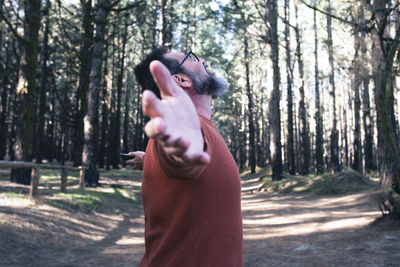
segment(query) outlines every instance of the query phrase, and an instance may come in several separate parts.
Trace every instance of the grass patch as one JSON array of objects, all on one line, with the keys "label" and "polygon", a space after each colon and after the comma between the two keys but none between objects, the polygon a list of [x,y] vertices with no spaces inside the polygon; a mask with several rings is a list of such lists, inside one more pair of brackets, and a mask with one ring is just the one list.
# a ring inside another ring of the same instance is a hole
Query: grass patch
[{"label": "grass patch", "polygon": [[353,192],[360,192],[365,190],[370,189],[376,185],[375,183],[366,177],[359,173],[355,171],[351,170],[346,170],[335,174],[325,175],[321,176],[321,179],[316,180],[310,187],[308,191],[313,192],[320,194],[343,194]]},{"label": "grass patch", "polygon": [[263,189],[267,191],[271,191],[283,193],[296,193],[309,192],[317,194],[332,194],[334,195],[365,191],[374,188],[378,186],[378,182],[375,182],[376,178],[371,179],[353,170],[346,170],[335,174],[327,173],[320,175],[312,174],[304,176],[296,176],[285,174],[283,179],[278,181],[272,181],[270,174],[260,178],[263,180]]},{"label": "grass patch", "polygon": [[103,188],[99,188],[81,189],[71,190],[66,193],[57,193],[53,198],[48,200],[47,203],[52,206],[60,209],[77,211],[87,213],[94,211],[104,213],[110,213],[117,214],[121,212],[121,207],[124,205],[136,205],[137,201],[134,193],[132,193],[125,189],[119,188]]}]

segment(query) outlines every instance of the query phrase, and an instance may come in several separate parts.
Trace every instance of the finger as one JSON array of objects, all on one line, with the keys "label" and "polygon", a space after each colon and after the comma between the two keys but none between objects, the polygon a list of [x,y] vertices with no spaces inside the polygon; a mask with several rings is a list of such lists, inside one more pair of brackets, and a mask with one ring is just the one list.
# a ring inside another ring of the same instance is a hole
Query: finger
[{"label": "finger", "polygon": [[132,157],[136,157],[142,153],[143,152],[137,151],[133,151],[135,152],[128,152],[128,155]]},{"label": "finger", "polygon": [[161,138],[165,135],[166,131],[166,126],[164,120],[161,118],[157,117],[153,119],[152,119],[146,124],[144,129],[146,134],[149,138]]},{"label": "finger", "polygon": [[148,90],[144,90],[142,98],[142,102],[143,112],[151,118],[162,116],[163,112],[163,107],[161,102],[153,92]]},{"label": "finger", "polygon": [[162,95],[169,96],[177,95],[179,93],[179,89],[180,89],[172,78],[171,75],[170,71],[159,61],[152,61],[150,64],[150,70],[156,83],[159,88]]},{"label": "finger", "polygon": [[211,159],[209,154],[205,152],[203,152],[201,153],[195,154],[186,156],[185,153],[182,157],[184,160],[192,163],[198,165],[205,165],[210,163]]},{"label": "finger", "polygon": [[164,143],[164,145],[167,151],[168,151],[176,156],[180,157],[182,155],[187,151],[190,145],[190,143],[185,140],[186,139],[180,137],[180,138],[175,139],[173,140],[169,140]]}]

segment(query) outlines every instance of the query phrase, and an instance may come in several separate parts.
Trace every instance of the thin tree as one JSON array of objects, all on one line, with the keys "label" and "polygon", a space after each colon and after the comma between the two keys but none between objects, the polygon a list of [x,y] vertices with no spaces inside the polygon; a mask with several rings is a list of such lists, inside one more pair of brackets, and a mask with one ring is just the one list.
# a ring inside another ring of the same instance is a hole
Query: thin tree
[{"label": "thin tree", "polygon": [[82,12],[82,30],[83,28],[82,42],[79,55],[80,61],[79,83],[77,92],[77,96],[75,116],[75,129],[73,138],[74,142],[73,157],[74,165],[78,165],[82,163],[82,155],[84,143],[84,118],[87,114],[88,104],[88,92],[90,80],[90,74],[92,58],[93,31],[92,6],[92,0],[80,0]]},{"label": "thin tree", "polygon": [[280,116],[280,89],[279,91],[280,83],[279,58],[278,23],[278,13],[277,0],[265,0],[265,18],[267,25],[267,49],[269,53],[269,60],[273,70],[272,77],[272,88],[269,100],[269,115],[270,137],[270,155],[272,167],[272,180],[282,180],[282,162],[281,139],[281,134],[280,125],[281,121]]},{"label": "thin tree", "polygon": [[293,111],[293,94],[292,90],[293,76],[293,70],[291,60],[290,34],[290,28],[289,24],[290,12],[289,0],[285,0],[285,4],[284,8],[285,12],[285,39],[286,61],[287,99],[287,107],[288,111],[287,116],[288,123],[287,144],[287,159],[288,163],[289,173],[293,175],[296,173],[295,155],[294,148]]},{"label": "thin tree", "polygon": [[44,135],[45,125],[46,100],[46,94],[48,90],[47,82],[48,74],[48,64],[50,53],[49,41],[50,25],[50,16],[49,12],[51,5],[50,0],[46,0],[46,5],[43,12],[43,16],[45,17],[45,23],[42,43],[41,54],[41,62],[40,79],[38,91],[39,96],[38,101],[36,132],[36,162],[41,164],[45,145]]},{"label": "thin tree", "polygon": [[[354,56],[354,76],[352,84],[353,89],[354,93],[354,138],[353,144],[354,148],[354,152],[353,169],[362,172],[362,157],[361,134],[361,125],[360,112],[361,106],[360,93],[360,89],[362,81],[362,70],[364,62],[362,62],[362,57],[360,56],[361,48],[361,40],[360,31],[359,27],[353,26],[354,44],[355,55]],[[353,5],[353,15],[356,21],[360,21],[360,9],[364,8],[362,7],[361,3],[357,2]]]},{"label": "thin tree", "polygon": [[85,173],[85,182],[90,186],[98,186],[99,174],[97,168],[97,162],[96,157],[97,155],[96,146],[98,142],[99,109],[99,94],[101,78],[101,70],[105,40],[104,36],[107,20],[109,1],[107,0],[99,0],[97,4],[97,12],[95,20],[96,24],[96,32],[93,44],[92,64],[91,67],[89,88],[88,105],[88,114],[85,118],[85,131],[84,148],[82,156],[82,161],[88,168]]},{"label": "thin tree", "polygon": [[339,152],[339,143],[338,145],[339,133],[337,127],[336,99],[334,70],[333,47],[332,32],[331,1],[327,0],[327,17],[326,15],[327,21],[327,37],[328,55],[330,68],[329,71],[329,93],[331,98],[330,103],[330,113],[332,117],[331,122],[330,148],[331,162],[331,168],[335,171],[340,171]]},{"label": "thin tree", "polygon": [[323,139],[323,119],[321,111],[320,93],[319,84],[319,75],[318,52],[318,36],[316,16],[316,11],[314,8],[313,14],[314,36],[314,58],[315,62],[314,69],[315,96],[315,113],[316,129],[315,152],[315,159],[316,171],[319,175],[324,172],[324,163],[323,156],[324,152]]}]

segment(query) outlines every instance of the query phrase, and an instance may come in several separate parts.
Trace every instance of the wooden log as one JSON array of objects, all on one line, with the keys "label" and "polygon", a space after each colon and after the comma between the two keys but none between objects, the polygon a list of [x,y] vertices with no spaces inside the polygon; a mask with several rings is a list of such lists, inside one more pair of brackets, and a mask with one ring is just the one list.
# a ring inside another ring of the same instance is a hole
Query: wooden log
[{"label": "wooden log", "polygon": [[30,193],[30,197],[37,197],[38,195],[38,186],[40,174],[40,168],[38,167],[34,167],[36,168],[32,168],[31,176]]},{"label": "wooden log", "polygon": [[64,193],[67,191],[67,184],[68,174],[68,170],[65,168],[63,168],[61,172],[61,180],[60,191]]}]

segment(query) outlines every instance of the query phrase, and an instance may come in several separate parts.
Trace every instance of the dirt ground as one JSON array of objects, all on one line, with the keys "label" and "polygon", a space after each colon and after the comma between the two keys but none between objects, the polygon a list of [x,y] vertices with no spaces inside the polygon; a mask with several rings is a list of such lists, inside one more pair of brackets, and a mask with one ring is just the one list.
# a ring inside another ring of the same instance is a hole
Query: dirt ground
[{"label": "dirt ground", "polygon": [[[361,193],[331,196],[306,193],[296,194],[280,194],[273,192],[243,191],[242,202],[244,233],[244,266],[398,266],[400,259],[400,223],[382,217],[378,207],[379,190],[372,189]],[[108,208],[85,212],[74,207],[65,206],[61,208],[47,204],[55,198],[46,192],[46,187],[40,188],[40,198],[34,201],[28,199],[5,194],[16,190],[26,195],[27,187],[21,186],[17,187],[5,180],[0,180],[0,210],[0,266],[137,266],[144,251],[143,232],[144,219],[140,201],[140,177],[134,178],[121,176],[103,179],[103,188],[113,190],[122,187],[136,195],[138,201],[123,201],[104,203]],[[258,185],[258,178],[247,177],[243,182],[243,190]]]}]

